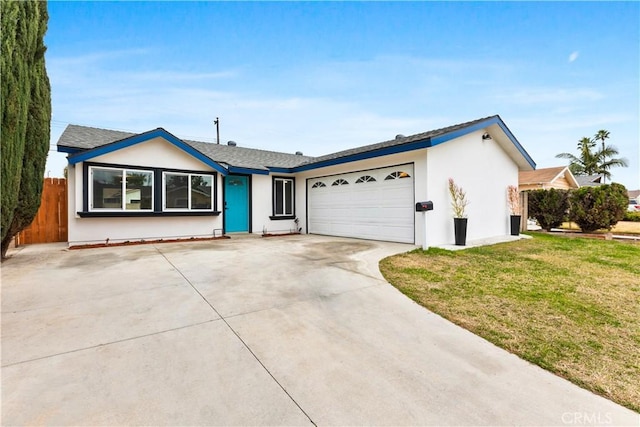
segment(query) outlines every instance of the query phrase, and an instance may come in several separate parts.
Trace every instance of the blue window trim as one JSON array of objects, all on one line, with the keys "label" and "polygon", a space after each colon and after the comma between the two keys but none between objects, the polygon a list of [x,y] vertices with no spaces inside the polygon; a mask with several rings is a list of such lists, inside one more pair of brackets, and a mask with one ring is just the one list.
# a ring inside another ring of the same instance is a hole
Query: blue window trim
[{"label": "blue window trim", "polygon": [[[217,193],[218,189],[217,181],[219,175],[215,172],[163,168],[92,162],[83,162],[83,175],[82,179],[83,185],[83,210],[76,213],[81,217],[149,217],[172,216],[214,216],[221,215],[217,205],[218,199]],[[152,210],[148,211],[91,211],[89,208],[89,179],[90,175],[89,170],[90,167],[102,167],[119,169],[152,171],[154,174],[154,184],[153,195],[154,205]],[[163,176],[164,172],[172,172],[189,174],[210,175],[213,177],[212,211],[193,210],[189,211],[163,211],[164,194],[163,193]]]}]

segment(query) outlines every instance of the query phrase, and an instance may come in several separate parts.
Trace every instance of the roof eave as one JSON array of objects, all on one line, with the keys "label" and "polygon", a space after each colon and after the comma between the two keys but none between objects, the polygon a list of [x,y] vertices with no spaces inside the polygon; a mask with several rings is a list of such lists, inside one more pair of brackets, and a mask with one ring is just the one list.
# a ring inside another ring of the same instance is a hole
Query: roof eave
[{"label": "roof eave", "polygon": [[[162,128],[157,129],[139,134],[103,145],[92,149],[77,151],[68,157],[68,161],[70,165],[89,160],[96,157],[120,150],[158,137],[162,138],[213,169],[225,176],[228,172],[224,167],[204,154]],[[61,147],[58,146],[59,152]]]},{"label": "roof eave", "polygon": [[363,160],[410,151],[427,148],[431,146],[431,138],[421,139],[423,140],[412,141],[408,143],[385,147],[335,158],[326,160],[308,163],[290,169],[292,174],[293,173],[316,169],[331,166]]},{"label": "roof eave", "polygon": [[87,149],[84,149],[73,147],[57,145],[57,152],[72,154],[75,154],[82,151],[84,151]]}]

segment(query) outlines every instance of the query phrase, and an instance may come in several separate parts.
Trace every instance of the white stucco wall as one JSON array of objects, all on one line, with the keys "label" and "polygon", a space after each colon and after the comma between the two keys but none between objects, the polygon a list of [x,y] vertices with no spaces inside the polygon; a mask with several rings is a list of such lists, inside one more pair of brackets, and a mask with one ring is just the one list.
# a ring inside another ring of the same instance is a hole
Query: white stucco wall
[{"label": "white stucco wall", "polygon": [[300,207],[304,204],[304,195],[300,199],[298,191],[300,185],[299,178],[292,174],[286,174],[276,173],[269,175],[252,175],[252,216],[251,220],[252,228],[252,232],[256,234],[262,234],[263,230],[269,233],[280,233],[289,232],[296,229],[294,220],[290,219],[284,220],[271,220],[273,205],[272,199],[273,195],[273,177],[295,178],[296,188],[294,212],[300,219],[300,223],[302,223],[302,218],[300,218]]},{"label": "white stucco wall", "polygon": [[468,218],[467,240],[472,240],[509,234],[509,213],[507,201],[507,185],[518,185],[518,167],[502,148],[493,140],[482,140],[482,130],[436,146],[429,149],[427,172],[428,198],[434,201],[434,211],[427,214],[428,227],[427,240],[428,245],[454,244],[453,210],[450,205],[451,201],[448,191],[448,178],[453,178],[455,182],[465,190],[469,204],[466,210]]},{"label": "white stucco wall", "polygon": [[[108,238],[111,243],[115,242],[200,237],[212,237],[216,228],[219,235],[222,228],[222,216],[183,216],[149,217],[81,218],[76,212],[83,210],[83,162],[69,167],[68,180],[69,192],[68,205],[68,235],[69,247],[85,244],[104,243]],[[214,171],[208,166],[161,138],[156,138],[148,141],[91,159],[90,162],[133,166],[152,167],[208,172]],[[217,175],[217,209],[222,211],[222,176]]]}]

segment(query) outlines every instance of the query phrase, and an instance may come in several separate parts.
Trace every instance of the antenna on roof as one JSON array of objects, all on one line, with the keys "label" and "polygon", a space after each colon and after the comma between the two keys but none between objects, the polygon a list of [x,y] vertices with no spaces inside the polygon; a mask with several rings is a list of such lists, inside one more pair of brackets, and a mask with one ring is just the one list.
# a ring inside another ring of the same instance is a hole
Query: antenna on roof
[{"label": "antenna on roof", "polygon": [[219,144],[220,142],[219,125],[219,119],[217,116],[216,119],[215,118],[214,123],[216,127],[216,134],[217,138],[216,139],[216,143]]}]

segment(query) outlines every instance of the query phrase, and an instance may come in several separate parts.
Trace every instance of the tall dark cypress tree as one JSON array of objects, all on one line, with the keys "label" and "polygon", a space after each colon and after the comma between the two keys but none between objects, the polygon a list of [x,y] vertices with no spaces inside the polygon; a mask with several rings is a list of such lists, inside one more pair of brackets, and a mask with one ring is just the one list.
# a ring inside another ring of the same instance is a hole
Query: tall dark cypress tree
[{"label": "tall dark cypress tree", "polygon": [[2,74],[1,87],[0,108],[2,120],[1,138],[1,239],[1,254],[3,259],[12,237],[31,223],[40,205],[44,171],[49,144],[51,110],[50,87],[45,65],[44,54],[46,50],[44,39],[48,21],[47,4],[43,1],[27,1],[1,0],[2,41],[1,46],[1,70]]}]

